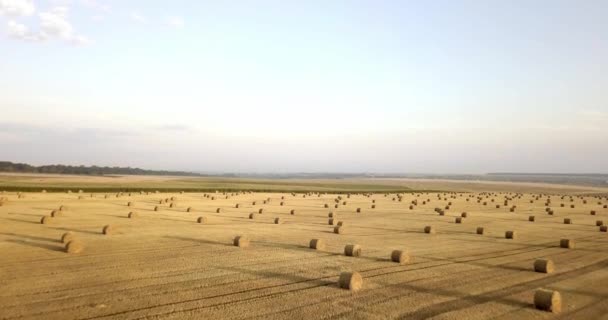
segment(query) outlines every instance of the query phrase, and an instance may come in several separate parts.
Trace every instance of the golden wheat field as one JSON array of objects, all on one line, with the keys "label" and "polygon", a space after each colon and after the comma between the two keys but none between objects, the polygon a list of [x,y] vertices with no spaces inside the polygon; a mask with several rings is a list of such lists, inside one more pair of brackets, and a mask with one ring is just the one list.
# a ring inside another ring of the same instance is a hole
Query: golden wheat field
[{"label": "golden wheat field", "polygon": [[[0,319],[431,319],[608,319],[608,233],[600,231],[599,220],[608,224],[608,199],[596,196],[500,192],[354,194],[308,193],[154,193],[30,193],[4,192],[0,215]],[[561,293],[561,313],[535,309],[534,295],[541,288]],[[362,276],[362,288],[338,286],[341,273],[356,272]],[[551,273],[534,272],[537,259],[551,259],[556,269]],[[68,253],[61,237],[69,231],[73,246]],[[390,260],[394,250],[402,250],[401,263]],[[312,239],[319,239],[317,250],[310,248]],[[505,238],[507,231],[515,231],[514,239]],[[235,245],[236,236],[241,236],[241,247]],[[426,226],[433,227],[433,232],[425,233]]]}]

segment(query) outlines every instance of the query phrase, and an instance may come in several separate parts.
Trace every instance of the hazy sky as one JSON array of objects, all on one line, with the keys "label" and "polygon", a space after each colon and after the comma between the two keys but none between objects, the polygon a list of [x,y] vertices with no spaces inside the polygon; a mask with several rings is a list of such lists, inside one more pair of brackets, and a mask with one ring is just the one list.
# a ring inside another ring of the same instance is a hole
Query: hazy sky
[{"label": "hazy sky", "polygon": [[608,1],[456,1],[308,0],[304,1],[102,0],[0,0],[0,160],[45,164],[57,163],[132,166],[155,169],[275,172],[293,171],[475,173],[494,171],[561,172],[608,172]]}]

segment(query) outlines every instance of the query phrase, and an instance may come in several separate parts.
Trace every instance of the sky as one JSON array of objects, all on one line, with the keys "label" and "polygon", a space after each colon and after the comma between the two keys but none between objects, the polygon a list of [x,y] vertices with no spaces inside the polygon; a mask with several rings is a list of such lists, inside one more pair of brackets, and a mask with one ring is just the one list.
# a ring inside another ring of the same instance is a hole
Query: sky
[{"label": "sky", "polygon": [[379,173],[608,172],[608,1],[515,0],[511,1],[263,0],[256,1],[164,0],[0,0],[0,160],[41,164],[100,165],[211,172],[374,172]]}]

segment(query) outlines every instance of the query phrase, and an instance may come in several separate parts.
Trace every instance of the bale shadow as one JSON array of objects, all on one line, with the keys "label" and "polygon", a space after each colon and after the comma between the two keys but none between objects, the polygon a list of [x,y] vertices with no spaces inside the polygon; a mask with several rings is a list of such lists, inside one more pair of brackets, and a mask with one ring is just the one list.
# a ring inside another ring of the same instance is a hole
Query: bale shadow
[{"label": "bale shadow", "polygon": [[2,235],[4,235],[18,237],[33,240],[40,241],[44,241],[61,243],[61,240],[57,239],[49,238],[34,236],[20,234],[12,233],[0,233]]},{"label": "bale shadow", "polygon": [[225,246],[230,247],[234,246],[232,244],[216,241],[201,239],[190,238],[178,236],[163,236],[164,238],[183,241],[195,242],[203,244],[207,244]]},{"label": "bale shadow", "polygon": [[[40,224],[40,221],[34,221],[26,220],[11,218],[5,218],[6,220],[10,220],[16,222],[26,223],[35,224]],[[40,219],[41,218],[43,217],[39,215]]]},{"label": "bale shadow", "polygon": [[91,234],[96,235],[102,235],[102,232],[96,232],[87,230],[70,228],[60,227],[51,227],[49,228],[63,231],[71,231],[75,232]]},{"label": "bale shadow", "polygon": [[64,251],[64,249],[65,248],[47,244],[35,243],[22,240],[9,239],[4,241],[12,243],[20,244],[33,247],[45,249],[53,251]]}]

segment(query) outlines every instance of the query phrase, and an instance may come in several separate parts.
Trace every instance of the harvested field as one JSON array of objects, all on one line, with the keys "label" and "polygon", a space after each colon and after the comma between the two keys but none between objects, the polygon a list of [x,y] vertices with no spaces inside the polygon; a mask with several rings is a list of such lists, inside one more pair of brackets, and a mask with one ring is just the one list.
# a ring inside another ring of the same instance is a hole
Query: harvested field
[{"label": "harvested field", "polygon": [[[122,195],[97,193],[79,200],[77,193],[25,193],[27,197],[19,198],[16,192],[5,192],[2,196],[8,199],[0,209],[0,319],[130,319],[151,318],[174,319],[378,319],[395,318],[422,319],[435,317],[443,319],[521,319],[548,318],[553,314],[534,308],[534,294],[539,288],[560,291],[563,305],[559,316],[565,319],[593,319],[606,314],[605,298],[608,293],[608,234],[599,231],[595,221],[608,214],[595,197],[574,197],[575,208],[559,206],[561,195],[551,196],[554,215],[546,215],[546,195],[535,201],[537,194],[493,193],[454,193],[351,194],[346,205],[331,209],[348,227],[347,233],[335,234],[327,221],[330,210],[324,204],[335,202],[336,194],[247,193],[135,193]],[[337,282],[343,272],[358,272],[364,280],[360,290],[342,290]],[[69,230],[86,247],[80,252],[67,253],[60,237]],[[534,262],[538,259],[552,259],[556,270],[549,274],[534,272]],[[62,204],[71,209],[54,219],[52,224],[41,224],[40,219]],[[356,258],[344,255],[344,247],[350,244],[360,244],[366,253]],[[408,250],[408,263],[395,263],[390,260],[393,250]],[[567,251],[560,247],[560,239],[571,239],[577,246]],[[509,196],[509,207],[484,206],[483,201],[503,202]],[[237,247],[232,242],[239,235],[250,240],[249,246]],[[138,219],[129,219],[127,202],[135,203]],[[323,251],[309,248],[311,239],[322,239]],[[176,196],[180,209],[158,201]],[[249,220],[249,214],[256,211],[265,199],[264,213]],[[437,215],[433,208],[445,206],[452,203],[444,216]],[[507,230],[517,230],[517,239],[504,239]],[[463,211],[469,213],[464,224],[454,223]],[[101,230],[107,225],[112,225],[112,236],[104,236]],[[369,208],[375,201],[378,209],[357,213],[357,208]],[[200,215],[210,218],[206,224],[195,223]],[[424,234],[424,226],[434,227],[434,234]],[[411,200],[418,200],[418,205],[409,210]],[[530,214],[536,216],[535,223],[528,222]],[[573,224],[563,224],[565,218],[571,219]],[[188,207],[196,208],[196,212],[185,212]],[[477,227],[483,227],[483,234],[477,234]],[[508,209],[517,206],[515,213]]]}]

